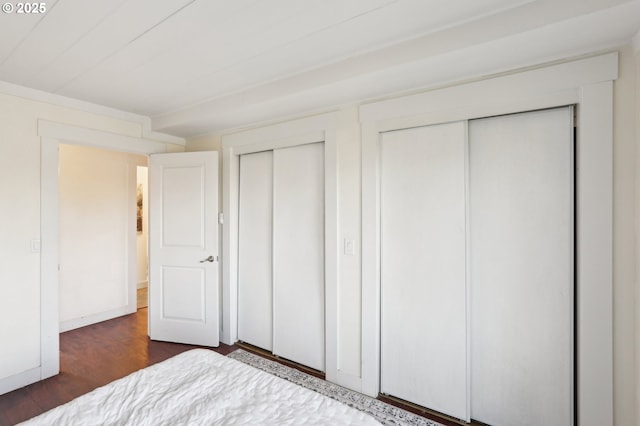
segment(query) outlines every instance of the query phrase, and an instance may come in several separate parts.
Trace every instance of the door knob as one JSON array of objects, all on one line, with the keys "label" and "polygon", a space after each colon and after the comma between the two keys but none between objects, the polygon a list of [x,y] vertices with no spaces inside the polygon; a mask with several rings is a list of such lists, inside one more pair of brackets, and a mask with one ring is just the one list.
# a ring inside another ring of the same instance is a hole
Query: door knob
[{"label": "door knob", "polygon": [[215,260],[213,256],[210,256],[200,261],[200,263],[210,262],[214,262]]}]

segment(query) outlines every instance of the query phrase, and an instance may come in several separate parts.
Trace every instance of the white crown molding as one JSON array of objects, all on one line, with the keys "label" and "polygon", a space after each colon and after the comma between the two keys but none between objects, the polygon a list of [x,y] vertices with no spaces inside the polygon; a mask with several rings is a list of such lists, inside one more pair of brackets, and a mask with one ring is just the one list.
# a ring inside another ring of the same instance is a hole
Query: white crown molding
[{"label": "white crown molding", "polygon": [[187,141],[184,138],[158,132],[152,130],[150,118],[145,116],[97,104],[63,96],[2,81],[0,81],[0,93],[25,99],[77,110],[89,113],[108,117],[124,121],[136,123],[141,126],[141,137],[159,142],[185,146]]},{"label": "white crown molding", "polygon": [[139,115],[124,111],[119,110],[101,105],[79,100],[43,91],[22,86],[10,83],[4,81],[0,81],[0,93],[30,100],[83,111],[86,112],[106,116],[125,121],[137,123],[141,123],[144,117]]},{"label": "white crown molding", "polygon": [[254,123],[277,121],[283,118],[307,115],[313,111],[324,111],[345,105],[381,99],[489,77],[497,74],[517,72],[528,68],[614,50],[629,43],[640,28],[640,1],[628,1],[617,6],[490,40],[480,40],[448,50],[428,53],[423,42],[409,41],[358,57],[252,88],[245,91],[216,98],[173,112],[152,117],[155,129],[184,135],[210,133],[225,133],[230,129],[250,126]]}]

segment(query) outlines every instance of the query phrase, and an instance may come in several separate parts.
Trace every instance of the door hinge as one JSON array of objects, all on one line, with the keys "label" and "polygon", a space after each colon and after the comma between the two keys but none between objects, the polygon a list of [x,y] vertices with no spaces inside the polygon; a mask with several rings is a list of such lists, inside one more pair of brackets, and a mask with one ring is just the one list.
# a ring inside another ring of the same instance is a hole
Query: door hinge
[{"label": "door hinge", "polygon": [[224,222],[224,216],[223,212],[219,212],[218,217],[218,221],[221,226]]}]

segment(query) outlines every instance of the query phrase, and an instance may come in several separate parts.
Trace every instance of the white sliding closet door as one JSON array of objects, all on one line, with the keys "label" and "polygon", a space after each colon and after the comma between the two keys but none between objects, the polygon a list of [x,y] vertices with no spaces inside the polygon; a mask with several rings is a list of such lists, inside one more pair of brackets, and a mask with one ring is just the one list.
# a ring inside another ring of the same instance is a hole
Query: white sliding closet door
[{"label": "white sliding closet door", "polygon": [[471,121],[469,125],[470,196],[471,316],[471,413],[473,419],[496,426],[541,425],[568,425],[573,424],[573,213],[573,141],[572,108],[562,108]]},{"label": "white sliding closet door", "polygon": [[466,283],[466,123],[459,122],[383,133],[381,146],[381,392],[389,394],[461,419],[468,420]]},{"label": "white sliding closet door", "polygon": [[238,340],[272,351],[272,321],[273,309],[272,286],[273,178],[273,151],[240,155],[239,225],[238,280]]},{"label": "white sliding closet door", "polygon": [[273,256],[274,296],[273,353],[280,356],[319,370],[324,370],[325,337],[324,332],[325,317],[324,312],[324,158],[322,143],[311,144],[275,150],[273,154],[274,192],[274,230]]}]

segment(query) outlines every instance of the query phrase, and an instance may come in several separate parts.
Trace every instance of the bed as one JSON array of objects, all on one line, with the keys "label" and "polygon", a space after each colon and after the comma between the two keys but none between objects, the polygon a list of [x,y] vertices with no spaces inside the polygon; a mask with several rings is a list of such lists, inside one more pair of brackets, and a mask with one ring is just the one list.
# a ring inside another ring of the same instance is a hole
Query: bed
[{"label": "bed", "polygon": [[24,425],[65,425],[69,424],[118,425],[190,425],[197,424],[220,425],[235,424],[270,425],[339,425],[343,424],[360,425],[380,425],[373,417],[330,398],[206,349],[194,349],[131,374],[22,423]]}]

